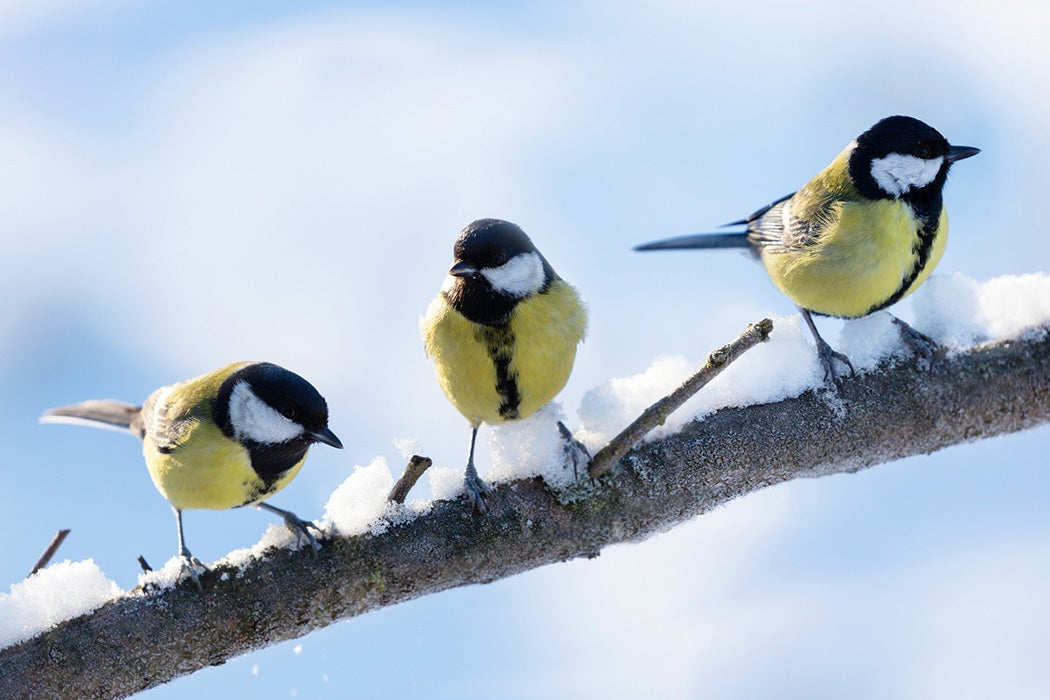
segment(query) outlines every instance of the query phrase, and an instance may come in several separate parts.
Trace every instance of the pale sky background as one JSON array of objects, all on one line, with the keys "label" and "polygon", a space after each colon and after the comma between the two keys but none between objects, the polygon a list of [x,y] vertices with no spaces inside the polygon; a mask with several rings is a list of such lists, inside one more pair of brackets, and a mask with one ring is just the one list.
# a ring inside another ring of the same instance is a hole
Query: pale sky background
[{"label": "pale sky background", "polygon": [[[938,272],[986,278],[1046,270],[1050,244],[1038,212],[1050,191],[1048,111],[1050,8],[1034,2],[821,3],[555,2],[476,7],[474,3],[236,2],[232,3],[0,0],[0,409],[0,552],[0,591],[24,577],[56,529],[73,528],[58,558],[93,559],[123,588],[134,586],[139,553],[159,567],[175,550],[174,518],[149,480],[135,441],[115,434],[35,423],[42,409],[87,398],[143,399],[154,388],[241,359],[269,359],[304,375],[326,396],[345,451],[316,448],[299,478],[272,503],[317,518],[329,494],[355,467],[381,455],[400,465],[395,439],[412,437],[437,464],[459,468],[466,456],[468,425],[442,396],[419,341],[418,319],[442,283],[457,232],[473,219],[493,215],[519,223],[590,305],[591,330],[561,401],[571,426],[584,393],[609,379],[643,372],[661,354],[699,360],[759,317],[793,312],[757,266],[735,253],[636,255],[631,246],[655,238],[713,229],[795,189],[877,119],[895,113],[917,116],[982,155],[956,165],[946,190],[952,238]],[[154,689],[142,697],[366,698],[1039,697],[1050,695],[1050,542],[1048,428],[842,476],[787,484],[748,497],[641,544],[610,548],[595,560],[556,565],[490,585],[454,590],[345,622]],[[273,518],[253,510],[186,513],[187,543],[205,562],[255,542]],[[483,476],[489,453],[483,437],[479,459]],[[834,345],[840,324],[822,323]],[[893,310],[909,319],[908,299]]]}]

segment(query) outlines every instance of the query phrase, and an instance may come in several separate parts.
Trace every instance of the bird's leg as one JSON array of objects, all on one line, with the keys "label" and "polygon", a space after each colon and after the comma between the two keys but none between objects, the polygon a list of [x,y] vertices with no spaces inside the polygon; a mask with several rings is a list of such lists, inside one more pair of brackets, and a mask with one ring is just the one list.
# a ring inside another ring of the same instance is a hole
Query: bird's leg
[{"label": "bird's leg", "polygon": [[902,339],[918,359],[918,365],[921,370],[928,370],[935,354],[940,350],[940,346],[931,338],[913,328],[905,322],[891,314],[890,316],[900,333]]},{"label": "bird's leg", "polygon": [[558,427],[562,440],[562,447],[566,465],[571,465],[573,471],[574,481],[579,478],[578,472],[580,467],[585,468],[590,464],[591,456],[586,447],[572,435],[571,431],[566,427],[562,421],[558,421]]},{"label": "bird's leg", "polygon": [[300,544],[303,538],[307,540],[311,547],[315,555],[322,548],[314,536],[310,531],[311,527],[320,534],[324,532],[315,524],[311,521],[307,521],[300,518],[293,512],[273,506],[264,502],[255,504],[256,507],[267,510],[280,516],[284,521],[286,525],[296,536],[296,547]]},{"label": "bird's leg", "polygon": [[188,575],[201,593],[203,593],[203,588],[197,570],[207,571],[207,567],[195,557],[194,557],[185,544],[181,511],[173,506],[173,510],[176,516],[178,540],[178,549],[181,562],[181,569],[180,576],[184,573]]},{"label": "bird's leg", "polygon": [[487,514],[488,510],[483,497],[490,489],[479,477],[474,464],[474,453],[478,426],[472,426],[472,430],[469,454],[465,472],[464,484],[468,499],[471,503],[472,510]]},{"label": "bird's leg", "polygon": [[824,378],[825,383],[830,379],[841,393],[843,386],[839,373],[835,368],[835,361],[840,362],[849,368],[851,376],[856,373],[848,357],[841,353],[834,351],[831,347],[820,335],[809,311],[800,307],[800,311],[812,334],[815,341],[819,359],[825,371]]}]

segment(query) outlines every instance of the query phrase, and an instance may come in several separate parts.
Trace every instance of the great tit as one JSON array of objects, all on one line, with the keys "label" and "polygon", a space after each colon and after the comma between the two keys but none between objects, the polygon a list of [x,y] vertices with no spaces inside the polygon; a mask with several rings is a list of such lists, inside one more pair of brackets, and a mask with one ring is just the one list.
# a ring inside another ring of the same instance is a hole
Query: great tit
[{"label": "great tit", "polygon": [[[728,226],[745,225],[745,232],[691,235],[639,245],[636,250],[699,248],[749,248],[761,261],[776,286],[797,305],[813,335],[826,378],[841,386],[835,360],[854,370],[846,355],[834,351],[820,336],[810,314],[858,318],[889,307],[918,288],[927,279],[944,252],[949,227],[941,195],[951,164],[979,153],[979,148],[952,145],[937,131],[921,121],[907,116],[893,116],[883,119],[848,145],[829,165],[797,191]],[[925,355],[937,347],[930,339],[894,318],[906,342]]]},{"label": "great tit", "polygon": [[237,362],[201,376],[157,389],[139,406],[111,400],[94,400],[46,411],[40,422],[81,424],[127,431],[142,439],[145,462],[155,486],[170,503],[176,516],[179,554],[183,568],[200,588],[196,568],[205,568],[186,547],[181,514],[184,509],[228,509],[252,504],[280,515],[291,530],[317,548],[316,540],[308,529],[314,525],[287,511],[262,502],[286,486],[300,471],[311,443],[319,442],[341,449],[343,444],[327,426],[328,411],[326,401],[307,380],[275,364],[260,362]]},{"label": "great tit", "polygon": [[[488,488],[479,478],[473,460],[478,427],[483,423],[496,424],[527,418],[556,396],[566,384],[574,362],[577,346],[586,334],[587,312],[575,288],[563,281],[519,226],[499,219],[480,219],[466,226],[454,244],[454,261],[439,294],[432,302],[420,324],[427,355],[432,358],[439,383],[451,403],[466,417],[471,427],[470,449],[465,474],[465,487],[473,509],[486,511],[482,495]],[[574,444],[566,446],[566,452],[584,450],[578,442],[566,437],[567,430],[561,424],[562,438]],[[583,454],[570,457],[574,462],[587,456]]]}]

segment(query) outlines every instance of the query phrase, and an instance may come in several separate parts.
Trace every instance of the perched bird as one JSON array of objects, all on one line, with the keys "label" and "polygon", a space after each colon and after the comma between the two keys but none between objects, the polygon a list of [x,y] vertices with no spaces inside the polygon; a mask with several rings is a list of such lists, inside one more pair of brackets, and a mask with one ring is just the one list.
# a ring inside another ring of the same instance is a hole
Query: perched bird
[{"label": "perched bird", "polygon": [[[427,355],[432,358],[439,383],[451,403],[467,418],[471,427],[470,449],[465,475],[466,491],[474,509],[486,511],[482,495],[488,489],[478,477],[473,458],[478,428],[482,423],[497,424],[529,417],[564,388],[574,363],[577,346],[586,335],[587,313],[575,289],[559,277],[520,226],[498,219],[480,219],[465,227],[454,244],[454,260],[441,291],[431,303],[421,325]],[[568,457],[576,463],[587,451],[560,425]]]},{"label": "perched bird", "polygon": [[[858,318],[889,307],[925,282],[944,252],[948,229],[947,215],[941,194],[952,163],[980,153],[978,148],[951,145],[937,130],[912,117],[894,116],[883,119],[853,141],[829,165],[797,191],[728,226],[746,225],[745,232],[691,235],[644,244],[635,250],[698,248],[749,248],[761,261],[776,286],[798,306],[815,339],[826,377],[842,388],[834,363],[836,359],[853,371],[849,358],[833,350],[820,336],[810,314]],[[906,341],[921,354],[929,354],[936,346],[931,340],[894,317]]]},{"label": "perched bird", "polygon": [[212,372],[156,390],[139,406],[111,400],[94,400],[49,410],[40,418],[41,422],[79,424],[127,431],[141,438],[147,468],[157,489],[170,502],[176,517],[179,554],[184,569],[200,588],[196,567],[205,568],[186,547],[182,524],[183,509],[228,509],[252,504],[280,515],[297,536],[306,538],[316,550],[318,545],[308,528],[314,526],[290,512],[262,502],[286,486],[299,472],[311,444],[318,442],[342,449],[342,443],[327,426],[328,411],[325,399],[302,377],[272,363],[238,362]]}]

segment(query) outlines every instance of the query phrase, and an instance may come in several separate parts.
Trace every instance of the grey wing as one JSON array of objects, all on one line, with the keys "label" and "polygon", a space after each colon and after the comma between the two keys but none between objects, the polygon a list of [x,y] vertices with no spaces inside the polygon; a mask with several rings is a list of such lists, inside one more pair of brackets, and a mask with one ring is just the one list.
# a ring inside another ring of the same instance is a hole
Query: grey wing
[{"label": "grey wing", "polygon": [[141,427],[143,438],[151,441],[161,453],[171,453],[179,445],[187,427],[187,417],[169,400],[175,385],[160,388],[151,394],[144,403],[140,414],[142,423]]},{"label": "grey wing", "polygon": [[778,252],[802,249],[812,245],[820,238],[822,227],[819,221],[800,218],[794,215],[791,206],[792,202],[790,198],[775,203],[759,216],[748,223],[748,240],[758,248]]}]

